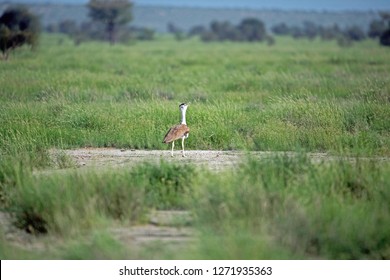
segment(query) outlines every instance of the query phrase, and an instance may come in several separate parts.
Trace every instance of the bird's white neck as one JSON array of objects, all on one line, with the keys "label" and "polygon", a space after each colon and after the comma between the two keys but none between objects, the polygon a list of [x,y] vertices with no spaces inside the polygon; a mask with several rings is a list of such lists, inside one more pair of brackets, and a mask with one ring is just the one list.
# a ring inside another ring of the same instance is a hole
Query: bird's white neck
[{"label": "bird's white neck", "polygon": [[185,124],[186,126],[186,110],[181,110],[181,124]]}]

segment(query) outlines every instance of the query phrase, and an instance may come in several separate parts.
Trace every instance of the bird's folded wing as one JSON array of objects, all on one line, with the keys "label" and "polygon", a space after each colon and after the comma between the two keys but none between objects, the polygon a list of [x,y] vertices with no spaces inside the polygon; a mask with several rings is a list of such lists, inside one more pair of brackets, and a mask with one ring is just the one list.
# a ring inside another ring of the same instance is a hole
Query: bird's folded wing
[{"label": "bird's folded wing", "polygon": [[179,124],[172,127],[171,127],[167,133],[164,138],[163,143],[168,143],[176,140],[181,138],[187,134],[189,133],[189,128],[187,125],[183,124]]}]

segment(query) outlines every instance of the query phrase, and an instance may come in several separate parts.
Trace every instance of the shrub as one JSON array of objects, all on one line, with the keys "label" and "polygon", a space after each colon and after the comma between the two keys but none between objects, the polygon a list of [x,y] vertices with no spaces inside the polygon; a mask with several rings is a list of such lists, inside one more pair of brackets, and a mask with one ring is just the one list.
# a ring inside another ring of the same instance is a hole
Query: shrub
[{"label": "shrub", "polygon": [[38,41],[39,31],[39,21],[37,17],[28,11],[28,9],[22,6],[18,6],[16,7],[11,7],[6,9],[0,18],[0,49],[2,53],[3,58],[7,59],[9,55],[9,52],[16,48],[20,47],[26,44],[35,47]]}]

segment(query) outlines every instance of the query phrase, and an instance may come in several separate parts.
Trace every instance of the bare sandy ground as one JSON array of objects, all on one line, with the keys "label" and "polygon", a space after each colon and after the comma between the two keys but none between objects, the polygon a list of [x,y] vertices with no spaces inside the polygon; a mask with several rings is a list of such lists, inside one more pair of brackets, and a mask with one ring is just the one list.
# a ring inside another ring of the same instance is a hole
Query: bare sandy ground
[{"label": "bare sandy ground", "polygon": [[[186,151],[186,157],[182,157],[180,151],[176,150],[172,158],[169,150],[130,150],[110,148],[81,148],[83,149],[65,150],[50,150],[53,157],[62,153],[70,157],[78,167],[110,167],[131,166],[138,163],[145,162],[159,162],[163,160],[167,162],[173,162],[188,163],[209,168],[216,171],[231,167],[236,167],[248,156],[262,160],[272,157],[276,155],[293,157],[298,155],[294,152],[257,151],[255,152],[231,151],[201,150],[192,150]],[[358,159],[355,157],[344,157],[328,155],[327,153],[306,153],[307,157],[313,162],[318,163],[326,161],[342,160],[353,161]],[[385,157],[360,157],[359,160],[389,161],[390,159]]]},{"label": "bare sandy ground", "polygon": [[[142,256],[144,250],[152,249],[156,246],[165,251],[173,251],[179,249],[184,249],[196,240],[196,233],[190,225],[192,220],[191,214],[187,211],[179,210],[169,210],[159,211],[155,210],[150,212],[146,223],[137,225],[113,225],[104,231],[129,249],[132,253],[132,257]],[[16,227],[10,214],[0,211],[0,229],[5,240],[9,243],[25,250],[44,252],[53,249],[53,244],[63,246],[64,240],[54,236],[46,235],[36,235],[30,234]],[[158,258],[163,252],[156,252]],[[86,232],[85,241],[90,237]]]}]

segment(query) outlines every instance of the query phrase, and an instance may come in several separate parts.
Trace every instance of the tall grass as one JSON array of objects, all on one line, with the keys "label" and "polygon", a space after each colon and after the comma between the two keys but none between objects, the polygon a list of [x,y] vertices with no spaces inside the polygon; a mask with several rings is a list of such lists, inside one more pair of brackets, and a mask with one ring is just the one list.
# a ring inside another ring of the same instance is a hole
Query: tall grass
[{"label": "tall grass", "polygon": [[389,231],[389,206],[390,196],[388,164],[383,165],[373,162],[338,162],[313,165],[305,157],[297,158],[278,157],[263,161],[249,161],[237,172],[203,181],[204,186],[197,194],[194,210],[198,218],[198,225],[203,233],[198,252],[204,257],[220,259],[296,258],[300,259],[313,258],[338,259],[388,259],[390,246]]},{"label": "tall grass", "polygon": [[[190,211],[194,218],[192,225],[197,231],[197,238],[183,251],[170,251],[162,247],[160,257],[177,258],[228,259],[389,259],[390,240],[388,235],[390,222],[389,164],[365,160],[352,162],[338,161],[312,163],[302,155],[292,158],[288,156],[276,156],[261,160],[249,159],[237,169],[215,173],[193,167],[163,162],[156,164],[145,163],[128,170],[95,171],[85,172],[73,171],[63,174],[46,174],[42,175],[18,174],[24,170],[15,170],[13,184],[2,182],[8,186],[3,190],[7,202],[5,209],[12,214],[16,226],[35,235],[51,236],[59,241],[57,246],[50,245],[51,251],[46,253],[45,258],[118,258],[139,257],[128,244],[121,243],[108,229],[119,224],[132,225],[145,222],[146,214],[152,209],[182,209]],[[43,253],[32,254],[28,251],[19,253],[27,258],[41,258]],[[151,251],[141,253],[146,258],[153,258],[153,247],[158,243],[149,245]],[[10,253],[9,245],[0,239],[0,246]],[[4,258],[12,258],[13,254],[5,253]]]},{"label": "tall grass", "polygon": [[[213,104],[191,104],[188,111],[188,120],[192,133],[187,145],[188,149],[215,149],[288,150],[303,149],[309,151],[327,151],[337,153],[374,154],[387,155],[389,151],[389,108],[380,103],[343,105],[333,101],[316,101],[286,97],[281,99],[275,99],[270,105],[262,106],[223,103]],[[9,154],[16,154],[21,151],[40,151],[52,147],[67,148],[84,146],[138,148],[147,149],[166,149],[161,140],[168,128],[179,121],[177,106],[171,103],[151,102],[138,102],[134,104],[80,104],[50,105],[38,103],[33,108],[29,105],[3,104],[2,124],[0,128],[2,152]]]},{"label": "tall grass", "polygon": [[137,166],[129,171],[124,170],[117,172],[108,170],[103,172],[94,171],[86,172],[76,172],[34,176],[23,168],[15,168],[1,183],[5,196],[6,208],[13,213],[17,227],[34,234],[48,232],[61,235],[71,235],[87,229],[104,225],[106,221],[111,219],[125,222],[130,224],[142,221],[146,212],[151,209],[182,209],[188,205],[192,187],[197,174],[194,168],[190,166],[173,165],[162,162],[158,165],[154,165],[146,163]]},{"label": "tall grass", "polygon": [[2,153],[15,155],[20,151],[40,151],[52,147],[108,146],[151,149],[164,149],[161,139],[169,126],[179,121],[178,103],[189,102],[188,121],[193,132],[188,142],[188,149],[292,150],[297,148],[309,151],[327,151],[337,153],[370,154],[389,155],[389,149],[389,69],[386,63],[388,54],[385,50],[370,43],[358,44],[350,49],[342,49],[332,43],[315,41],[311,43],[280,39],[274,48],[258,44],[206,44],[193,40],[177,44],[169,40],[161,40],[157,43],[146,42],[128,46],[119,45],[111,47],[98,43],[87,43],[75,48],[65,39],[53,36],[46,36],[38,53],[22,51],[16,53],[9,62],[0,64],[0,118],[0,148]]},{"label": "tall grass", "polygon": [[[129,226],[147,222],[146,217],[151,210],[180,209],[188,209],[192,202],[192,195],[199,172],[192,166],[185,166],[177,164],[169,164],[163,161],[158,164],[142,163],[129,170],[106,170],[102,172],[98,170],[84,171],[71,170],[67,172],[34,174],[22,165],[7,165],[1,166],[0,180],[1,210],[10,214],[13,227],[37,237],[41,236],[43,244],[54,241],[56,245],[51,244],[41,245],[48,248],[45,253],[38,250],[34,254],[28,250],[13,250],[13,246],[8,243],[2,231],[7,229],[0,228],[0,249],[2,258],[37,258],[94,259],[148,257],[157,256],[166,257],[167,250],[157,253],[138,252],[123,246],[110,232],[110,228],[118,226]],[[17,230],[13,229],[13,235],[20,235]]]}]

